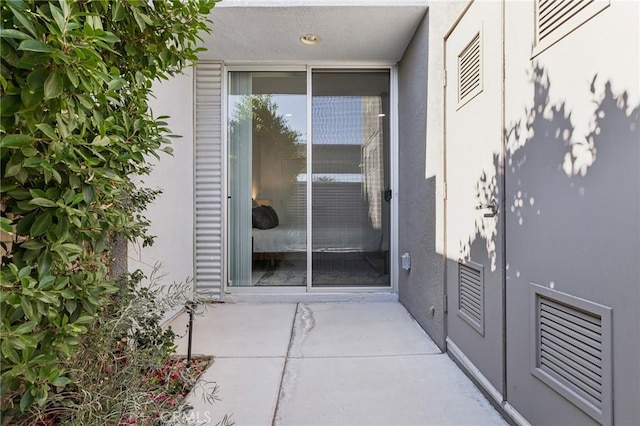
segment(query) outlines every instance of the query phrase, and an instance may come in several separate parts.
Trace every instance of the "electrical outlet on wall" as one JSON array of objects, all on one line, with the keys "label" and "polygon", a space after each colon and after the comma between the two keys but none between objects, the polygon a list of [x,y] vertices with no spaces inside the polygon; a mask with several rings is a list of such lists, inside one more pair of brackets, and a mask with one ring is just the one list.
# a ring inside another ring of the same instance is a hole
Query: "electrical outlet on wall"
[{"label": "electrical outlet on wall", "polygon": [[401,264],[402,268],[408,271],[411,269],[411,255],[408,253],[404,253],[401,257]]}]

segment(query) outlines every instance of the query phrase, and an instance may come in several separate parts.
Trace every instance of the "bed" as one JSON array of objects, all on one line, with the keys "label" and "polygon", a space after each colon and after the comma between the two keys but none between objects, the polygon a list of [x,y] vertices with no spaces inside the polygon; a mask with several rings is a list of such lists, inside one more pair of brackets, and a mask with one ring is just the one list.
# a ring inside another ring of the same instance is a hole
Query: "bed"
[{"label": "bed", "polygon": [[[312,252],[316,256],[320,255],[325,259],[332,254],[357,254],[381,274],[388,274],[388,249],[383,249],[383,232],[370,229],[364,229],[324,228],[313,232]],[[303,258],[303,256],[295,256],[306,254],[307,247],[306,240],[306,229],[284,225],[265,230],[253,229],[252,234],[252,256],[254,261],[267,262],[273,266],[286,258],[296,257]],[[379,258],[378,262],[371,260]]]},{"label": "bed", "polygon": [[[346,228],[323,228],[314,230],[312,236],[312,252],[379,252],[382,245],[382,232],[372,229]],[[253,228],[253,253],[280,253],[303,252],[307,251],[306,229],[284,225],[264,230]]]},{"label": "bed", "polygon": [[[368,216],[368,206],[362,195],[362,187],[360,183],[345,183],[323,182],[314,184],[313,210],[312,253],[361,253],[367,256],[385,256],[384,269],[387,270],[388,241],[382,229],[374,229]],[[307,253],[306,204],[306,187],[301,185],[295,189],[292,199],[286,205],[278,207],[276,215],[280,216],[275,225],[267,229],[252,228],[252,251],[254,260],[264,260],[277,261],[295,253]],[[257,200],[260,207],[267,205],[271,211],[271,200]]]}]

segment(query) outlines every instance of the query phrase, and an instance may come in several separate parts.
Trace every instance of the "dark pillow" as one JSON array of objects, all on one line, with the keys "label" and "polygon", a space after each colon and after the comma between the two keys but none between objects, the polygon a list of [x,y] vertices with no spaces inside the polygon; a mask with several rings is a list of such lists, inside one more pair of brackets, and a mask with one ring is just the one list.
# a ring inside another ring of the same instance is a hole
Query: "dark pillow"
[{"label": "dark pillow", "polygon": [[260,229],[270,229],[275,227],[279,225],[279,219],[274,209],[270,206],[259,206],[252,209],[252,227]]},{"label": "dark pillow", "polygon": [[273,224],[274,224],[273,227],[275,227],[279,225],[279,219],[277,214],[274,209],[270,206],[262,206],[263,209],[266,210],[271,219]]}]

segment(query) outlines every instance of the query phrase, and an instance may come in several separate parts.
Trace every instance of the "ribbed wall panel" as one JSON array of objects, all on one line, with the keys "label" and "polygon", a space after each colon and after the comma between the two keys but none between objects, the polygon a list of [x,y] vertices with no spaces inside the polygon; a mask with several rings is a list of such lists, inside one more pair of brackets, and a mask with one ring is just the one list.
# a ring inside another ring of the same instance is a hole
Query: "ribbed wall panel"
[{"label": "ribbed wall panel", "polygon": [[200,63],[196,66],[195,97],[196,102],[195,180],[195,237],[196,241],[195,254],[195,266],[196,288],[198,292],[213,299],[220,300],[222,291],[222,229],[223,187],[222,112],[222,66],[217,63]]}]

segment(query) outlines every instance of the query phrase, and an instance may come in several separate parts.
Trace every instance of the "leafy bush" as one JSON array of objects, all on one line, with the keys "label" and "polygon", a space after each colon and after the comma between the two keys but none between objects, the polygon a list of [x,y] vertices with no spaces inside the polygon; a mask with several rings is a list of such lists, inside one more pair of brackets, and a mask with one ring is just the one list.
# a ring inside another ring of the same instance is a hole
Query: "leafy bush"
[{"label": "leafy bush", "polygon": [[87,332],[95,330],[117,296],[118,288],[109,276],[110,242],[118,234],[150,244],[154,239],[147,234],[148,222],[141,213],[157,192],[136,187],[133,178],[151,172],[147,159],[169,151],[170,132],[162,117],[153,117],[148,105],[153,80],[169,78],[197,59],[199,34],[207,29],[207,16],[217,0],[129,0],[39,1],[8,0],[1,2],[0,135],[2,260],[0,273],[1,395],[3,408],[14,405],[25,411],[34,403],[43,408],[52,394],[60,395],[77,378],[69,365]]},{"label": "leafy bush", "polygon": [[[196,368],[186,368],[185,361],[171,357],[175,351],[174,332],[171,328],[165,329],[160,325],[166,310],[182,306],[191,298],[191,283],[171,285],[167,290],[158,284],[157,268],[150,278],[148,285],[141,286],[140,282],[147,279],[139,272],[133,273],[123,286],[114,302],[104,307],[98,319],[89,326],[90,332],[80,338],[79,351],[61,363],[74,380],[60,392],[50,393],[46,403],[41,406],[33,404],[23,415],[14,409],[12,423],[16,425],[35,425],[45,426],[59,424],[88,425],[159,424],[164,419],[181,420],[180,413],[185,413],[190,407],[183,402],[186,394],[194,385],[200,373],[208,364],[209,360],[201,360]],[[205,389],[208,398],[215,398],[216,386]]]}]

